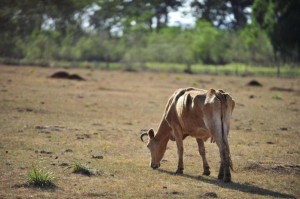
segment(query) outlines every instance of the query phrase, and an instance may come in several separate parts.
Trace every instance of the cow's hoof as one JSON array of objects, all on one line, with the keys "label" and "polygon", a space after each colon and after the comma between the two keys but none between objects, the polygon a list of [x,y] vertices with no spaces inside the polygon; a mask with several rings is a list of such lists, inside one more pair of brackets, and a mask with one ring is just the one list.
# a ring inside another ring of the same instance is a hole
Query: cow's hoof
[{"label": "cow's hoof", "polygon": [[227,177],[226,179],[226,176],[223,180],[224,183],[228,183],[232,182],[230,176],[229,178]]},{"label": "cow's hoof", "polygon": [[225,173],[219,173],[218,175],[218,179],[221,180],[223,180],[224,174]]},{"label": "cow's hoof", "polygon": [[176,172],[174,173],[177,174],[183,174],[183,170],[185,169],[181,168],[178,168]]},{"label": "cow's hoof", "polygon": [[203,175],[208,176],[210,175],[210,171],[209,170],[205,170],[203,173]]},{"label": "cow's hoof", "polygon": [[224,176],[223,181],[226,183],[231,182],[231,174],[230,173],[226,173]]}]

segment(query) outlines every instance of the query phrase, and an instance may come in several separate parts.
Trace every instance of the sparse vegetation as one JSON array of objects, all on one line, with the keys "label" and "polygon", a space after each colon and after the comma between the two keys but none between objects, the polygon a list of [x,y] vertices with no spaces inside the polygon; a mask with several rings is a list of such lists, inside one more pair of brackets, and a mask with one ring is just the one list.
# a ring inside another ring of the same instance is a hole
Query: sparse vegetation
[{"label": "sparse vegetation", "polygon": [[53,174],[49,172],[37,165],[32,165],[32,166],[29,172],[28,173],[28,178],[27,182],[29,185],[33,185],[33,186],[42,188],[53,187],[54,185],[53,181],[54,179]]},{"label": "sparse vegetation", "polygon": [[[77,68],[66,69],[68,73],[81,75],[87,81],[76,81],[47,78],[60,69],[54,68],[0,66],[0,197],[1,198],[120,198],[200,198],[207,197],[252,199],[253,198],[299,198],[300,176],[299,132],[300,96],[299,78],[246,77],[240,76],[192,75],[175,73],[149,72],[138,72],[134,73]],[[237,101],[232,117],[229,137],[230,149],[235,171],[232,175],[232,183],[226,185],[217,179],[219,167],[219,151],[215,143],[205,142],[207,157],[211,171],[211,176],[202,176],[202,162],[195,139],[187,137],[184,142],[185,151],[184,160],[185,166],[184,175],[174,175],[177,166],[178,156],[175,142],[170,141],[160,168],[153,171],[149,166],[150,155],[145,142],[140,141],[140,129],[157,129],[170,94],[180,87],[195,86],[199,88],[223,88]],[[55,176],[55,191],[24,185],[31,165],[37,158],[45,163],[46,171],[51,171]],[[72,173],[72,162],[76,160],[82,164],[74,164],[78,168],[88,168],[88,173],[95,173],[92,177]],[[247,86],[252,79],[258,81],[262,86]],[[281,94],[281,100],[271,99],[275,93]],[[93,109],[85,108],[86,104],[92,105]]]},{"label": "sparse vegetation", "polygon": [[282,95],[279,93],[275,93],[272,95],[272,99],[281,100],[282,100]]},{"label": "sparse vegetation", "polygon": [[77,161],[78,162],[73,162],[75,163],[71,164],[72,173],[80,174],[88,176],[94,175],[94,172],[89,168],[81,164],[81,163]]}]

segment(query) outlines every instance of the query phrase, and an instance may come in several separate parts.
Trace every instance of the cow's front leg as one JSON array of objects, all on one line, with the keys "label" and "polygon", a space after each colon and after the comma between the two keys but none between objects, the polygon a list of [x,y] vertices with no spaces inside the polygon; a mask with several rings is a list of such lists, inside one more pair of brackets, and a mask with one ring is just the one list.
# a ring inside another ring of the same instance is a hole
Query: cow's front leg
[{"label": "cow's front leg", "polygon": [[183,153],[184,149],[183,148],[183,141],[181,137],[177,139],[176,140],[177,147],[178,157],[178,167],[176,173],[177,174],[183,174],[184,167],[183,162]]},{"label": "cow's front leg", "polygon": [[177,174],[183,174],[184,167],[183,162],[183,153],[184,149],[183,148],[183,144],[182,139],[181,142],[180,140],[178,144],[177,142],[178,157],[178,167],[176,173]]},{"label": "cow's front leg", "polygon": [[205,175],[209,176],[210,174],[210,168],[208,164],[208,162],[206,158],[206,154],[205,150],[204,141],[201,139],[195,139],[197,140],[199,152],[201,157],[202,157],[203,163],[203,175]]}]

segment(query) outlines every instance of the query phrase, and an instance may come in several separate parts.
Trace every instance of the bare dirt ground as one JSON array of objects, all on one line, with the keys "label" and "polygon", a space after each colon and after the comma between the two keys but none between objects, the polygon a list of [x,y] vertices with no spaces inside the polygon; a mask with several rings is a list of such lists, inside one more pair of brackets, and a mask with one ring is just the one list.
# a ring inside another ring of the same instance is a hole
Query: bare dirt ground
[{"label": "bare dirt ground", "polygon": [[[211,197],[228,198],[300,198],[300,80],[259,77],[239,77],[133,72],[92,70],[93,69],[68,69],[0,66],[0,198],[207,198]],[[167,101],[175,89],[190,86],[202,88],[222,88],[231,94],[237,103],[231,122],[232,126],[229,137],[232,158],[235,170],[232,174],[233,183],[225,184],[217,179],[220,158],[216,144],[206,142],[207,157],[211,167],[211,177],[202,176],[202,162],[198,153],[196,140],[188,138],[184,141],[185,153],[184,151],[185,175],[174,175],[177,165],[177,155],[175,143],[170,141],[160,169],[154,171],[149,167],[150,153],[139,137],[141,129],[157,128]],[[35,163],[52,172],[56,186],[49,189],[34,188],[26,186],[27,173]],[[73,162],[79,162],[94,170],[96,174],[91,177],[72,173],[70,167]],[[71,74],[78,74],[87,81],[48,78],[56,71],[66,71]],[[259,81],[263,87],[251,87],[246,84],[253,79]]]}]

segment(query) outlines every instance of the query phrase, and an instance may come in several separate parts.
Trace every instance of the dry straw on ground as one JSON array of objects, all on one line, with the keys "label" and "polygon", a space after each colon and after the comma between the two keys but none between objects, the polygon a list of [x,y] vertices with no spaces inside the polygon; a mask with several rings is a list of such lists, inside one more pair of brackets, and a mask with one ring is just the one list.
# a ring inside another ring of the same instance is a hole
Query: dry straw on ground
[{"label": "dry straw on ground", "polygon": [[[299,142],[300,134],[299,122],[300,114],[300,80],[258,77],[254,77],[264,87],[250,87],[246,84],[254,78],[247,77],[215,76],[140,72],[132,73],[121,71],[106,71],[87,69],[68,69],[69,74],[78,74],[87,81],[73,81],[66,79],[53,79],[47,77],[59,70],[51,68],[13,67],[0,66],[0,198],[175,198],[197,198],[206,197],[231,198],[300,198],[299,166],[300,162]],[[219,153],[215,144],[205,143],[209,163],[211,167],[211,176],[202,176],[202,162],[198,153],[196,140],[188,137],[184,142],[185,150],[184,157],[185,169],[183,175],[174,175],[177,164],[177,155],[175,142],[170,142],[160,169],[152,170],[149,166],[149,151],[139,138],[140,129],[157,128],[168,98],[176,88],[194,86],[201,88],[221,88],[229,92],[237,102],[233,115],[229,140],[232,159],[236,170],[232,175],[233,183],[225,184],[218,180]],[[54,173],[56,189],[43,190],[25,186],[18,186],[26,181],[27,174],[33,163],[40,160]],[[101,171],[101,175],[88,176],[74,174],[70,168],[75,160],[96,171]],[[270,88],[284,88],[290,91],[276,90]],[[278,93],[280,100],[272,98]]]}]

